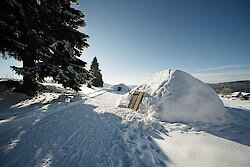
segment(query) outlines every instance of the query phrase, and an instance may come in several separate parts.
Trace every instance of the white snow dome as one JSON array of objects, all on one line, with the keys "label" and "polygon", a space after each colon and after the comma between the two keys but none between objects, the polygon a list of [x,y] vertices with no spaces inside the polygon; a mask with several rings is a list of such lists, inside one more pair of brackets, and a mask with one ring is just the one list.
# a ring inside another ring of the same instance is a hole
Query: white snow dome
[{"label": "white snow dome", "polygon": [[[215,123],[222,123],[226,115],[226,111],[224,106],[222,102],[219,98],[215,91],[208,85],[195,78],[189,74],[179,70],[167,70],[159,72],[134,89],[145,92],[145,95],[139,109],[139,112],[146,113],[160,119],[161,121],[182,122],[192,122]],[[129,97],[127,93],[127,102]]]},{"label": "white snow dome", "polygon": [[119,83],[121,84],[111,86],[110,89],[114,90],[115,91],[119,91],[123,93],[126,93],[130,91],[131,89],[129,87],[122,83]]}]

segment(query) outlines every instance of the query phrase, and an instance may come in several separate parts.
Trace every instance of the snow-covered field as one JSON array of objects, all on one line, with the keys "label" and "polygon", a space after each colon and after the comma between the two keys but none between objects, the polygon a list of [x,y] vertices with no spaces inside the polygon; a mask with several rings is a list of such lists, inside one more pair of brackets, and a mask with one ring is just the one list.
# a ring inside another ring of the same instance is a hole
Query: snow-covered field
[{"label": "snow-covered field", "polygon": [[33,98],[30,98],[22,94],[10,92],[2,87],[0,93],[0,166],[21,166],[115,166],[139,166],[200,167],[250,167],[250,101],[242,101],[238,100],[222,99],[227,111],[224,122],[219,125],[199,122],[162,121],[143,112],[137,112],[125,107],[119,107],[120,100],[125,96],[111,89],[88,88],[84,85],[81,92],[75,93],[70,91],[54,93],[43,93]]}]

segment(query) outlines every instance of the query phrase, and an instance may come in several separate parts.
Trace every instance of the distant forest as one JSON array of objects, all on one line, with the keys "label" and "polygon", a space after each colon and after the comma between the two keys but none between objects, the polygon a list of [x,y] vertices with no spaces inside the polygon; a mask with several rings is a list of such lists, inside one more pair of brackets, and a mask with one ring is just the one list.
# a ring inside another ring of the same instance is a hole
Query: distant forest
[{"label": "distant forest", "polygon": [[250,80],[245,80],[247,81],[238,81],[230,82],[226,82],[215,84],[207,84],[209,85],[218,93],[222,93],[225,89],[229,90],[229,89],[233,92],[240,92],[238,91],[250,93]]}]

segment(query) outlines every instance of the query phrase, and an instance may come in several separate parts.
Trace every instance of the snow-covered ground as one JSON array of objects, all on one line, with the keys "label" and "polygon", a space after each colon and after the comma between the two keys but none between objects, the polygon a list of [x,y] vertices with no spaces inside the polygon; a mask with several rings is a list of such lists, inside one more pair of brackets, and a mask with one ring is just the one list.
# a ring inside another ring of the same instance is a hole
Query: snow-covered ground
[{"label": "snow-covered ground", "polygon": [[[250,110],[250,100],[241,100],[237,98],[225,98],[221,96],[220,97],[226,107],[242,109],[243,110]],[[243,93],[244,95],[244,92]]]},{"label": "snow-covered ground", "polygon": [[0,89],[0,166],[97,166],[143,166],[198,167],[202,166],[209,167],[223,166],[228,167],[250,167],[250,111],[249,107],[250,101],[244,102],[232,100],[222,99],[227,109],[227,120],[225,124],[218,125],[202,123],[172,122],[161,121],[147,114],[134,111],[128,108],[123,107],[119,107],[120,100],[124,95],[116,93],[107,89],[93,88],[88,88],[84,85],[81,92],[75,93],[70,91],[54,93],[43,93],[33,98],[28,97],[22,94],[9,92],[7,89]]}]

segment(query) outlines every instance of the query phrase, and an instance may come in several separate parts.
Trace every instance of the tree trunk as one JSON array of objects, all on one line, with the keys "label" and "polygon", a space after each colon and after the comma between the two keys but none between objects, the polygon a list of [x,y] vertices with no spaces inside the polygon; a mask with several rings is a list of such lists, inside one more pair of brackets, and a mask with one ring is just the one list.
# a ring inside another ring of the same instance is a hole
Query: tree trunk
[{"label": "tree trunk", "polygon": [[[37,93],[37,89],[38,89],[37,85],[36,76],[33,74],[25,74],[27,75],[23,75],[23,80],[22,91],[28,95],[33,96]],[[35,66],[35,62],[32,56],[25,56],[27,57],[23,58],[23,68],[27,67],[25,68],[33,67]]]}]

